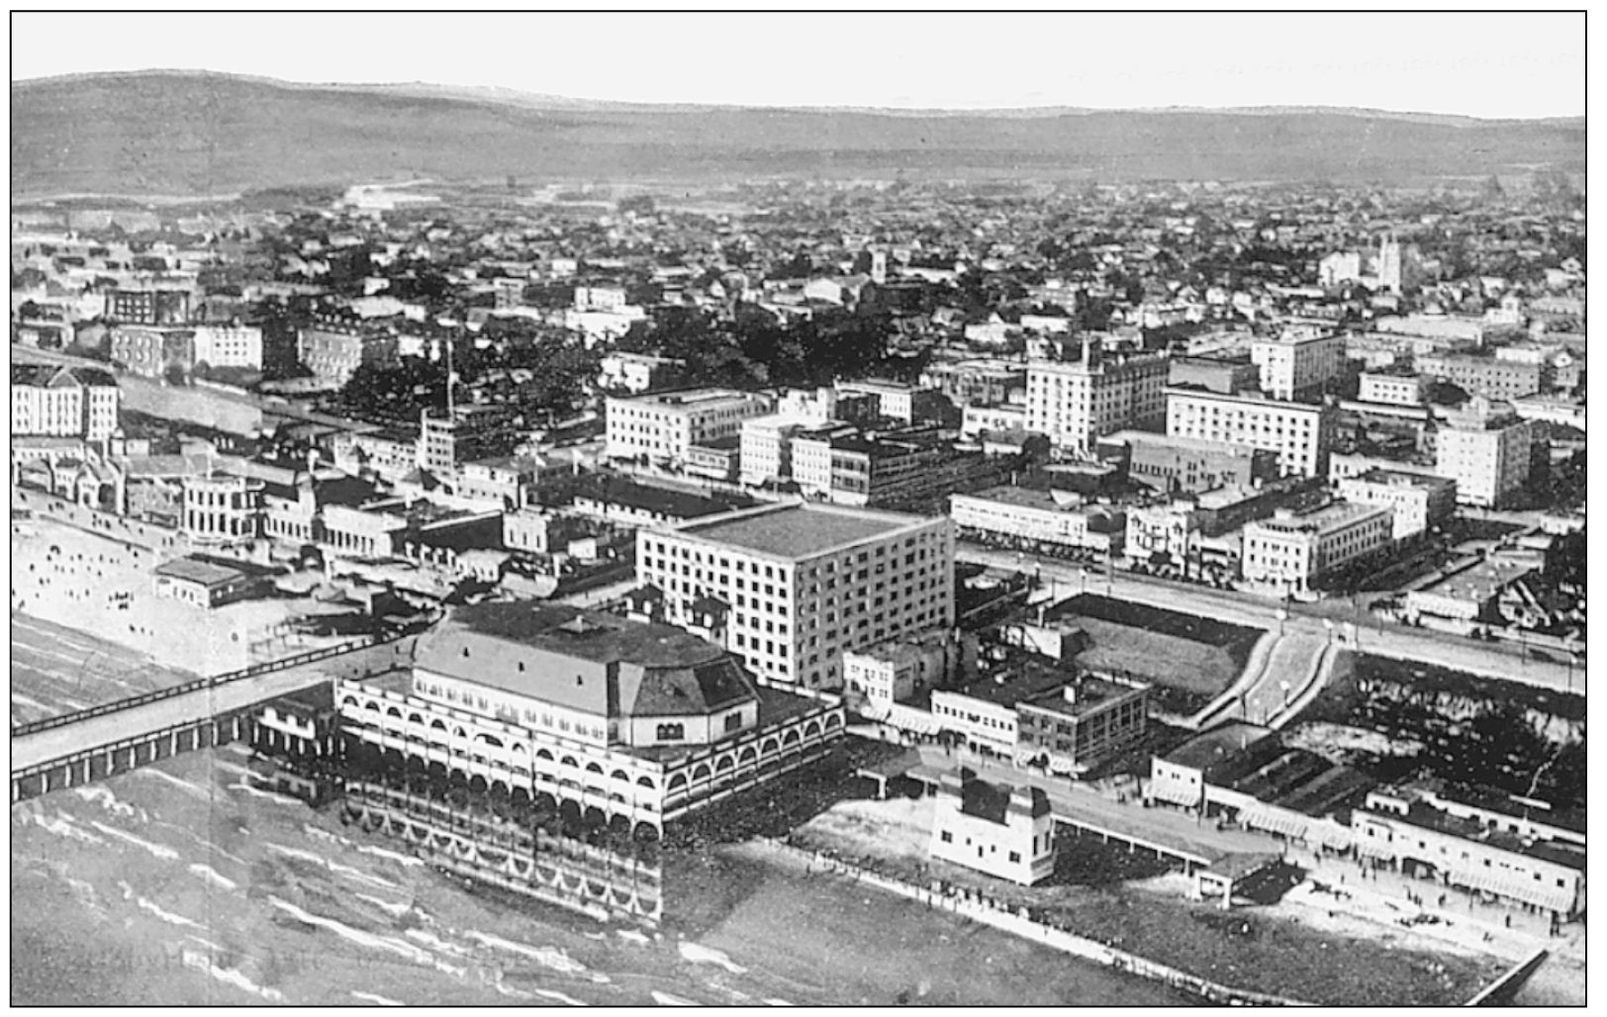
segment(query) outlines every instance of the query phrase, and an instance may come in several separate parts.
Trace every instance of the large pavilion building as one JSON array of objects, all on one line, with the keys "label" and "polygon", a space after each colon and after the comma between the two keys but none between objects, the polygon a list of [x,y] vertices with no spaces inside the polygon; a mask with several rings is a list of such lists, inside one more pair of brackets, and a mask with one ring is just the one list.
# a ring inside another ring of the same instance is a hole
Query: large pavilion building
[{"label": "large pavilion building", "polygon": [[459,608],[418,642],[411,671],[337,681],[336,693],[349,755],[380,753],[394,763],[530,802],[575,823],[656,838],[666,821],[817,759],[843,731],[843,709],[837,697],[758,687],[735,654],[681,630],[572,607],[530,601],[489,603]]}]

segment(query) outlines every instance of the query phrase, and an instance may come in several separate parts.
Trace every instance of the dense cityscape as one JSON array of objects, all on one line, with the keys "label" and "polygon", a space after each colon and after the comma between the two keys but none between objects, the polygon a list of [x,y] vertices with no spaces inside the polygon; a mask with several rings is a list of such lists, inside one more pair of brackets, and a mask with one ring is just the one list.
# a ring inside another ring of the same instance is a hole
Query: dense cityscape
[{"label": "dense cityscape", "polygon": [[[11,204],[12,1000],[32,1003],[1050,1003],[1583,1004],[1585,959],[1585,207],[1582,178],[1547,167],[1415,186],[1304,182],[756,178],[728,183],[393,180],[158,203],[82,196]],[[18,960],[65,951],[55,973]]]}]

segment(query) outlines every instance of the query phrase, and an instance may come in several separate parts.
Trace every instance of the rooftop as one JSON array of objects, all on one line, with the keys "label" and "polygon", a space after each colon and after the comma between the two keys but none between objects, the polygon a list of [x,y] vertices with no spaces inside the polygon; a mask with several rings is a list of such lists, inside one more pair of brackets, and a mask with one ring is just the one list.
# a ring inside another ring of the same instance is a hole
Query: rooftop
[{"label": "rooftop", "polygon": [[1407,785],[1403,790],[1410,792],[1417,791],[1433,795],[1443,801],[1453,802],[1513,817],[1519,817],[1581,834],[1586,832],[1585,816],[1580,809],[1554,809],[1550,805],[1530,799],[1521,798],[1488,786],[1464,784],[1452,784],[1439,778],[1424,778]]},{"label": "rooftop", "polygon": [[1365,482],[1393,487],[1414,487],[1441,488],[1456,484],[1453,479],[1427,474],[1412,473],[1384,468],[1375,468],[1357,476],[1353,479]]},{"label": "rooftop", "polygon": [[1254,746],[1263,739],[1276,736],[1271,729],[1250,723],[1231,721],[1194,737],[1164,757],[1165,761],[1176,765],[1205,771]]},{"label": "rooftop", "polygon": [[1283,510],[1272,518],[1253,521],[1247,525],[1282,532],[1325,532],[1365,516],[1390,511],[1387,507],[1367,503],[1345,502],[1341,501],[1297,514]]},{"label": "rooftop", "polygon": [[706,497],[686,491],[659,487],[641,483],[626,477],[609,475],[582,480],[576,498],[593,497],[605,503],[657,512],[676,519],[688,519],[712,516],[730,512],[740,504],[734,499],[721,499]]},{"label": "rooftop", "polygon": [[758,398],[755,394],[733,389],[703,388],[653,393],[627,398],[610,400],[621,402],[631,402],[670,407],[700,407],[723,402],[737,403],[750,401]]},{"label": "rooftop", "polygon": [[[535,601],[486,603],[455,609],[444,623],[420,639],[415,663],[425,670],[597,715],[675,716],[705,713],[755,697],[753,686],[735,659],[721,647],[669,626],[636,622],[597,612]],[[603,671],[554,665],[553,657],[603,664]]]},{"label": "rooftop", "polygon": [[1057,497],[1055,491],[1021,487],[1007,484],[990,488],[963,496],[1006,504],[1052,511],[1076,512],[1098,507],[1089,505],[1076,498]]},{"label": "rooftop", "polygon": [[890,535],[932,521],[925,517],[802,503],[784,503],[734,513],[681,526],[677,532],[709,542],[792,560],[814,557],[840,547]]},{"label": "rooftop", "polygon": [[958,690],[951,690],[950,694],[960,695],[1012,709],[1017,703],[1047,694],[1060,695],[1060,690],[1076,679],[1074,673],[1056,666],[1058,662],[1044,663],[1042,659],[1023,654],[1016,666],[992,676],[981,678]]},{"label": "rooftop", "polygon": [[[1036,696],[1021,700],[1018,705],[1032,707],[1036,709],[1069,717],[1076,718],[1121,699],[1142,694],[1144,689],[1138,686],[1122,684],[1093,676],[1087,676],[1071,683],[1062,689],[1054,689]],[[1074,692],[1074,698],[1067,698],[1070,692]]]},{"label": "rooftop", "polygon": [[197,583],[209,587],[221,586],[245,577],[247,573],[240,569],[212,562],[189,557],[183,557],[164,563],[155,569],[156,575]]},{"label": "rooftop", "polygon": [[1423,594],[1469,601],[1481,604],[1493,597],[1506,585],[1535,571],[1534,565],[1491,557],[1463,571],[1416,591]]},{"label": "rooftop", "polygon": [[1586,871],[1587,859],[1585,851],[1553,842],[1526,840],[1512,833],[1490,828],[1474,819],[1454,816],[1422,801],[1413,801],[1404,815],[1390,810],[1372,810],[1376,813],[1419,827],[1560,865],[1582,872]]},{"label": "rooftop", "polygon": [[1098,438],[1101,443],[1136,445],[1181,449],[1240,457],[1252,457],[1263,451],[1247,445],[1217,441],[1209,439],[1134,430],[1123,430]]},{"label": "rooftop", "polygon": [[727,651],[700,638],[670,626],[629,621],[616,616],[570,606],[532,601],[483,603],[454,609],[440,631],[452,631],[525,645],[600,663],[629,662],[646,666],[683,666],[703,663],[720,658]]}]

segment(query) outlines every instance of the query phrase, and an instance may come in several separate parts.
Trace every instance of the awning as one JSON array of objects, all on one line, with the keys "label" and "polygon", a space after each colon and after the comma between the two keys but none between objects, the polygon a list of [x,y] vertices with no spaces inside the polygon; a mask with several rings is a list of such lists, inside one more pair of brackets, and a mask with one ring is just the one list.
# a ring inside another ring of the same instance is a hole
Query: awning
[{"label": "awning", "polygon": [[1157,787],[1153,781],[1150,785],[1150,795],[1153,799],[1191,807],[1199,804],[1198,794],[1191,794],[1185,789],[1174,789],[1169,786]]},{"label": "awning", "polygon": [[880,722],[899,729],[922,735],[935,735],[941,730],[938,723],[930,712],[906,708],[901,709],[896,706],[883,717],[879,718]]},{"label": "awning", "polygon": [[1307,826],[1308,836],[1314,836],[1320,844],[1335,850],[1345,850],[1355,845],[1355,839],[1350,829],[1332,821],[1314,821]]},{"label": "awning", "polygon": [[1239,816],[1240,821],[1248,828],[1260,829],[1294,839],[1305,839],[1309,818],[1280,809],[1269,807],[1245,809]]}]

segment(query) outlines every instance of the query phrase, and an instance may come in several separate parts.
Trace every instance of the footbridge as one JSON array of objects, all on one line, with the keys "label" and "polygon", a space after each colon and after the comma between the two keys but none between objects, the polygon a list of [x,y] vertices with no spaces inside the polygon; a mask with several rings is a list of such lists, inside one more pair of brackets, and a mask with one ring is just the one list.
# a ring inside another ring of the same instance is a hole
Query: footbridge
[{"label": "footbridge", "polygon": [[11,802],[84,784],[188,751],[219,745],[249,735],[257,713],[267,702],[329,682],[334,673],[363,673],[385,669],[400,649],[395,635],[361,638],[236,671],[14,727],[11,732]]}]

